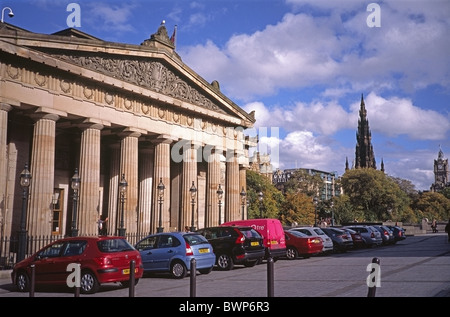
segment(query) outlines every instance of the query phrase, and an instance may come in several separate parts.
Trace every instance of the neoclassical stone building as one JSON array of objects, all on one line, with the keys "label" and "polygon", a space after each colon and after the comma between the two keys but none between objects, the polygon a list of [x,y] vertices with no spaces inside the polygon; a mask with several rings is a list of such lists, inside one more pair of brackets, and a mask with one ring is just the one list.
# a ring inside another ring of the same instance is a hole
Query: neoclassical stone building
[{"label": "neoclassical stone building", "polygon": [[[20,185],[20,174],[27,163],[32,176],[28,197],[26,229],[29,235],[70,235],[73,216],[74,192],[71,188],[71,179],[77,169],[81,180],[77,198],[76,224],[80,235],[97,234],[97,221],[101,215],[108,216],[108,234],[118,234],[122,210],[126,233],[146,234],[156,232],[160,220],[165,231],[182,230],[193,223],[196,228],[219,224],[219,199],[217,192],[219,183],[224,192],[221,202],[222,221],[241,219],[241,190],[246,188],[245,171],[248,166],[248,148],[254,146],[243,131],[254,126],[255,118],[222,94],[218,82],[208,83],[185,64],[178,55],[163,23],[154,34],[140,45],[106,42],[74,29],[67,29],[50,35],[33,33],[6,23],[0,23],[0,214],[2,236],[14,235],[20,228],[23,190]],[[123,174],[128,184],[123,205],[120,198],[119,184]],[[161,206],[157,188],[161,180],[165,187]],[[190,189],[193,184],[197,190],[192,199]]]}]

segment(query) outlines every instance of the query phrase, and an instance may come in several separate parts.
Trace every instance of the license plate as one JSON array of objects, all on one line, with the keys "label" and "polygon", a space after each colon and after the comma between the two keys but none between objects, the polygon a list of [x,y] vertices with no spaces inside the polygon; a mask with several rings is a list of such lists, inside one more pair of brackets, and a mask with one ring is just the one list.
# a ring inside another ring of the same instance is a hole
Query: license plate
[{"label": "license plate", "polygon": [[259,242],[255,241],[257,242],[251,242],[251,246],[259,246]]},{"label": "license plate", "polygon": [[[123,272],[124,275],[126,275],[130,274],[130,269],[124,269]],[[135,273],[138,273],[138,268],[135,268]]]},{"label": "license plate", "polygon": [[200,250],[199,248],[199,253],[209,253],[210,252],[209,248],[201,248]]},{"label": "license plate", "polygon": [[272,239],[271,244],[277,244],[279,243],[275,240],[273,240]]}]

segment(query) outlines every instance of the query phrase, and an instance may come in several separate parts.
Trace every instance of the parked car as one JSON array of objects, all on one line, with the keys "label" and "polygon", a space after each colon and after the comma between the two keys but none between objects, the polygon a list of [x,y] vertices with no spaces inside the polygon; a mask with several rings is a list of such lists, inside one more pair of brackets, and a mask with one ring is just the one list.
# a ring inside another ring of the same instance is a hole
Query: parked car
[{"label": "parked car", "polygon": [[266,218],[259,218],[257,219],[237,220],[228,222],[221,224],[221,226],[240,225],[249,226],[256,230],[263,238],[264,244],[266,251],[265,260],[270,256],[275,262],[278,258],[286,256],[286,247],[284,231],[283,227],[281,223],[278,219]]},{"label": "parked car", "polygon": [[214,227],[209,227],[197,230],[196,232],[204,236],[212,246],[216,259],[216,265],[219,270],[229,270],[233,269],[235,265],[241,264],[247,267],[251,267],[255,265],[265,257],[265,249],[262,236],[255,230],[251,227],[247,226],[218,226]]},{"label": "parked car", "polygon": [[386,245],[394,244],[395,238],[391,229],[386,226],[380,225],[373,225],[373,227],[377,229],[381,234],[381,236],[383,240],[383,244]]},{"label": "parked car", "polygon": [[364,241],[365,248],[366,247],[380,246],[382,243],[381,233],[373,227],[372,226],[364,225],[351,225],[345,227],[348,228],[360,233]]},{"label": "parked car", "polygon": [[388,227],[393,231],[394,239],[394,244],[399,241],[406,239],[405,229],[401,227],[397,226],[386,226]]},{"label": "parked car", "polygon": [[298,231],[285,231],[286,245],[286,255],[287,259],[291,260],[295,259],[299,257],[308,258],[313,255],[321,253],[323,248],[323,242],[322,238],[315,236],[311,237],[304,234]]},{"label": "parked car", "polygon": [[325,227],[321,228],[331,239],[333,241],[334,251],[346,252],[348,250],[352,248],[353,248],[353,241],[350,234],[347,233],[343,230],[335,228]]},{"label": "parked car", "polygon": [[209,274],[212,270],[214,266],[216,258],[212,246],[205,237],[198,233],[186,232],[168,232],[166,233],[158,233],[150,235],[137,242],[135,248],[139,251],[142,258],[144,273],[159,273],[166,272],[171,274],[175,278],[180,279],[185,277],[191,268],[191,260],[196,259],[196,269],[202,274]]},{"label": "parked car", "polygon": [[325,233],[321,228],[317,227],[296,227],[288,230],[289,231],[298,231],[309,236],[317,236],[322,238],[323,242],[323,247],[322,251],[325,253],[329,253],[333,251],[334,249],[333,242],[329,236],[325,234]]},{"label": "parked car", "polygon": [[131,262],[135,260],[135,285],[143,275],[141,256],[138,251],[123,237],[103,236],[94,237],[71,237],[58,240],[47,245],[28,258],[21,261],[14,266],[11,275],[12,282],[20,292],[26,292],[30,290],[31,276],[31,265],[35,266],[35,285],[67,285],[67,278],[72,271],[67,271],[68,265],[72,263],[79,263],[81,272],[80,281],[80,292],[85,294],[97,292],[102,284],[119,282],[125,287],[129,287]]},{"label": "parked car", "polygon": [[364,247],[364,241],[360,233],[353,230],[349,228],[343,227],[339,227],[339,229],[343,230],[349,234],[351,235],[353,242],[353,248],[357,249],[360,248]]}]

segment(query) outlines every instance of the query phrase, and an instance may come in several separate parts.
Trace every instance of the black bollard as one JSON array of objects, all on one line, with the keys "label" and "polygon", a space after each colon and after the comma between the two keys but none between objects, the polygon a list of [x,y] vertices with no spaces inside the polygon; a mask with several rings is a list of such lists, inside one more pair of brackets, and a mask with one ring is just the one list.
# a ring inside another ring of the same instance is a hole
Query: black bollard
[{"label": "black bollard", "polygon": [[129,297],[135,297],[135,262],[133,259],[130,263],[130,276],[129,283]]},{"label": "black bollard", "polygon": [[[379,271],[376,272],[377,269],[373,266],[370,274],[368,278],[368,292],[367,297],[375,297],[376,289],[376,285],[380,282],[378,281],[379,277]],[[376,257],[372,259],[372,264],[376,264],[378,267],[380,264],[380,260]],[[371,282],[374,284],[371,288],[369,281],[370,276],[375,273],[378,273],[373,276],[371,280]]]},{"label": "black bollard", "polygon": [[274,297],[274,261],[272,257],[270,255],[267,260],[267,283],[268,297]]},{"label": "black bollard", "polygon": [[34,297],[35,287],[35,266],[33,263],[31,266],[31,273],[30,290],[29,297]]},{"label": "black bollard", "polygon": [[191,259],[190,276],[190,297],[196,297],[196,262],[195,258],[193,258]]}]

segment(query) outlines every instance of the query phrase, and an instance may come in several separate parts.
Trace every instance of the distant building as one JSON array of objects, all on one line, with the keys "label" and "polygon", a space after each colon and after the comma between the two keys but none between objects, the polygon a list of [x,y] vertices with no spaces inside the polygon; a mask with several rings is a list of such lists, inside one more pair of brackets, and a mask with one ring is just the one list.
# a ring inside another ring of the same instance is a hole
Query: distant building
[{"label": "distant building", "polygon": [[[365,107],[365,103],[362,95],[361,100],[360,109],[359,113],[360,117],[358,121],[358,128],[356,137],[357,141],[355,152],[355,160],[354,164],[351,168],[371,168],[376,169],[376,162],[373,147],[371,141],[371,132],[369,127],[369,123],[367,117],[367,111]],[[346,159],[345,170],[349,169],[348,159]],[[381,167],[381,171],[385,172],[384,171],[384,164],[382,160]]]},{"label": "distant building", "polygon": [[272,166],[269,154],[262,154],[259,152],[254,152],[252,157],[249,157],[250,170],[252,170],[266,177],[272,182],[273,167]]},{"label": "distant building", "polygon": [[434,160],[434,166],[435,182],[431,185],[430,190],[430,191],[435,192],[441,192],[444,188],[449,187],[450,187],[449,174],[449,166],[448,159],[444,159],[444,154],[441,148],[440,147],[437,160]]},{"label": "distant building", "polygon": [[320,192],[319,200],[324,201],[331,199],[336,196],[340,196],[342,192],[340,187],[336,182],[338,178],[337,172],[327,172],[313,169],[300,168],[296,169],[287,169],[283,171],[277,169],[273,174],[273,183],[280,191],[284,191],[284,184],[291,178],[295,171],[301,170],[304,171],[310,175],[315,175],[319,174],[324,184]]}]

